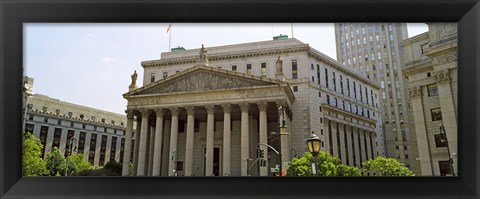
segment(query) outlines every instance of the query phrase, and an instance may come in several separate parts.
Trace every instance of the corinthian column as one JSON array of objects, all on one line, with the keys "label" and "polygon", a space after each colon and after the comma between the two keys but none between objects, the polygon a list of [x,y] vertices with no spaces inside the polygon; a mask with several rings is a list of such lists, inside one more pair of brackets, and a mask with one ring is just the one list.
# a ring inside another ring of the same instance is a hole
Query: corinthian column
[{"label": "corinthian column", "polygon": [[124,149],[124,154],[122,170],[122,176],[128,176],[129,174],[129,170],[131,155],[131,149],[132,143],[131,145],[132,140],[133,122],[133,115],[132,110],[127,110],[125,111],[127,114],[127,122],[126,135]]},{"label": "corinthian column", "polygon": [[213,154],[214,134],[214,105],[208,105],[206,106],[207,110],[207,129],[206,150],[206,168],[205,175],[208,176],[212,176],[213,174]]},{"label": "corinthian column", "polygon": [[156,119],[155,140],[154,146],[153,163],[152,176],[159,176],[160,174],[161,155],[161,151],[163,134],[163,113],[164,115],[163,109],[156,109],[155,111],[156,115]]},{"label": "corinthian column", "polygon": [[139,155],[138,159],[137,176],[141,176],[145,175],[145,168],[146,154],[147,142],[146,144],[147,137],[148,119],[149,111],[147,110],[142,110],[141,113],[142,117],[141,128],[140,140],[139,145]]},{"label": "corinthian column", "polygon": [[194,120],[195,108],[192,106],[188,106],[187,108],[186,106],[187,116],[187,123],[186,140],[186,144],[185,165],[185,169],[184,175],[186,176],[190,176],[192,175],[193,163],[194,133]]},{"label": "corinthian column", "polygon": [[248,119],[249,113],[249,104],[247,103],[242,103],[241,105],[240,103],[241,115],[241,176],[247,176],[248,173],[247,169],[248,169],[249,149],[249,126],[248,122],[249,118]]},{"label": "corinthian column", "polygon": [[171,127],[170,146],[169,165],[169,176],[173,176],[174,174],[174,170],[176,170],[175,166],[176,160],[177,141],[178,133],[178,115],[179,111],[177,107],[173,107],[175,108],[170,108],[171,113],[172,117],[171,122]]},{"label": "corinthian column", "polygon": [[[267,107],[267,102],[263,101],[258,103],[259,113],[259,142],[264,144],[268,144],[267,141],[267,111],[268,105]],[[268,176],[268,165],[267,166],[263,167],[260,167],[260,176]],[[259,145],[259,148],[264,151],[265,154],[267,154],[268,150],[267,146],[263,145]],[[263,159],[267,160],[267,156]],[[267,161],[267,165],[268,163],[268,161]]]},{"label": "corinthian column", "polygon": [[224,113],[224,117],[223,144],[223,171],[224,175],[228,176],[230,175],[231,157],[230,158],[231,150],[231,117],[230,113],[231,109],[231,105],[229,104],[223,104],[222,106]]}]

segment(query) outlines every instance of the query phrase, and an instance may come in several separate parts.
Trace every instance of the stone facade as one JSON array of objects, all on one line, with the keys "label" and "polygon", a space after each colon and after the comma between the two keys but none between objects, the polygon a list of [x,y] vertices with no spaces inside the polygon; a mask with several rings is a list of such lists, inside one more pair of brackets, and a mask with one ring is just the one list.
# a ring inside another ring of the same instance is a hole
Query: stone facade
[{"label": "stone facade", "polygon": [[[404,49],[405,69],[402,71],[408,80],[409,96],[409,110],[413,116],[411,126],[416,137],[419,156],[417,159],[421,167],[421,174],[425,176],[432,176],[451,175],[457,173],[457,124],[458,102],[457,93],[458,89],[457,84],[457,29],[455,23],[428,23],[429,31],[420,35],[408,39],[403,42]],[[444,125],[448,143],[441,139],[440,134],[440,124]],[[453,161],[453,174],[450,167],[448,151]]]},{"label": "stone facade", "polygon": [[126,120],[124,115],[109,112],[66,102],[43,95],[39,94],[33,94],[28,100],[25,127],[27,131],[32,132],[35,137],[39,138],[44,146],[43,156],[52,150],[53,147],[57,147],[62,154],[66,154],[66,149],[69,149],[71,137],[75,137],[76,141],[72,146],[74,150],[73,153],[83,153],[85,160],[90,162],[94,166],[103,166],[107,161],[114,160],[120,163],[123,159],[123,151],[125,140],[125,128]]},{"label": "stone facade", "polygon": [[[133,157],[125,157],[124,165],[128,164],[128,160],[133,159],[135,175],[184,175],[189,176],[232,175],[236,176],[257,175],[263,176],[272,175],[271,168],[280,162],[277,153],[262,144],[268,144],[282,153],[281,162],[288,162],[295,154],[300,155],[307,151],[306,140],[313,130],[322,140],[322,149],[339,157],[345,164],[360,166],[361,162],[385,153],[384,148],[380,144],[384,142],[381,126],[381,115],[378,107],[379,85],[296,39],[286,39],[213,47],[208,47],[208,63],[199,57],[199,49],[162,53],[161,59],[141,62],[144,69],[143,87],[137,88],[135,81],[130,87],[130,91],[123,96],[128,100],[127,112],[132,115],[131,120],[142,124],[139,140],[141,148],[137,149],[126,148],[126,151],[134,150]],[[256,148],[264,149],[267,166],[262,168],[255,164]],[[279,133],[281,118],[285,119],[286,128],[281,128],[283,133]],[[147,158],[146,153],[154,154],[153,159]],[[129,136],[129,130],[127,121],[127,139]],[[160,155],[160,163],[154,161]]]},{"label": "stone facade", "polygon": [[386,156],[395,158],[411,169],[415,174],[421,174],[417,163],[412,155],[417,153],[415,151],[414,138],[411,134],[412,130],[409,127],[409,118],[407,106],[408,92],[405,81],[402,74],[401,43],[407,36],[407,28],[405,23],[336,23],[335,28],[337,55],[337,60],[350,68],[361,73],[369,79],[380,84],[381,88],[380,93],[380,107],[382,115],[382,128],[384,131]]}]

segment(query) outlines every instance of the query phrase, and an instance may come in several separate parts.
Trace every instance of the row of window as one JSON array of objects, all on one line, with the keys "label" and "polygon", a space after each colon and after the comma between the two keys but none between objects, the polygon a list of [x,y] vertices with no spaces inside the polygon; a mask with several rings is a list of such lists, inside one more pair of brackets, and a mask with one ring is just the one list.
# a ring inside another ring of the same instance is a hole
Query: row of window
[{"label": "row of window", "polygon": [[[73,128],[75,123],[74,121],[66,121],[70,123],[70,125],[69,126]],[[34,119],[34,115],[29,115],[29,116],[28,120],[33,121]],[[62,120],[58,119],[57,120],[57,125],[62,125]],[[48,123],[48,119],[49,119],[48,117],[44,117],[44,123]],[[82,124],[82,129],[86,129],[86,124]],[[94,131],[97,131],[97,126],[93,125]],[[103,128],[105,133],[107,133],[107,128],[103,127],[105,128]],[[112,129],[114,130],[114,134],[117,134],[117,129]],[[123,135],[124,133],[124,131],[120,131],[122,132]],[[122,124],[123,126],[123,121]]]},{"label": "row of window", "polygon": [[[338,99],[339,103],[337,103],[337,98],[332,98],[331,100],[329,95],[326,96],[327,104],[339,108],[346,111],[351,112],[364,117],[371,118],[370,112],[371,111],[367,109],[362,107],[359,108],[358,105],[352,105],[351,103],[347,103],[343,100],[339,100]],[[372,114],[374,118],[375,116],[375,112],[372,111]]]},{"label": "row of window", "polygon": [[[48,111],[48,107],[44,106],[42,108],[42,112],[46,113]],[[83,120],[84,119],[86,119],[85,115],[83,114],[79,114],[78,117]],[[55,112],[56,115],[60,115],[61,111],[60,109],[56,109]],[[33,104],[29,104],[27,105],[28,109],[32,109],[33,108]],[[96,117],[95,116],[91,116],[90,119],[92,121],[96,121]],[[73,112],[68,112],[68,117],[73,117]],[[107,119],[103,118],[101,119],[101,123],[105,123]],[[111,124],[115,125],[115,120],[111,120]],[[120,125],[122,126],[125,124],[122,122],[120,122]]]}]

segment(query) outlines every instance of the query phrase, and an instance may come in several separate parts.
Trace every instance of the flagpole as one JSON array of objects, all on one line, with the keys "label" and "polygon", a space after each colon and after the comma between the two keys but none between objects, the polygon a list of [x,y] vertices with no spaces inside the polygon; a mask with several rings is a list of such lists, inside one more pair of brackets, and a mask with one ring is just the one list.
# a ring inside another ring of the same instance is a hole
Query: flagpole
[{"label": "flagpole", "polygon": [[170,23],[169,32],[169,45],[168,52],[172,51],[171,50],[171,32],[172,32],[171,28],[171,24]]},{"label": "flagpole", "polygon": [[291,32],[292,38],[294,38],[293,29],[293,23],[291,23]]}]

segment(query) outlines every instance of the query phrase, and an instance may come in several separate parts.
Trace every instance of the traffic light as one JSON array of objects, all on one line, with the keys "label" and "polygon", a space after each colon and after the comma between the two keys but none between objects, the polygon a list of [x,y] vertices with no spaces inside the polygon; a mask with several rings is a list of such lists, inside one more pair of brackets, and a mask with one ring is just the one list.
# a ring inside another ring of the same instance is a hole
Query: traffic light
[{"label": "traffic light", "polygon": [[260,166],[262,167],[266,167],[267,165],[267,161],[265,159],[261,159],[260,162]]},{"label": "traffic light", "polygon": [[263,158],[264,156],[264,150],[262,149],[257,148],[257,158]]}]

